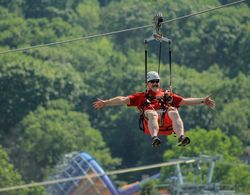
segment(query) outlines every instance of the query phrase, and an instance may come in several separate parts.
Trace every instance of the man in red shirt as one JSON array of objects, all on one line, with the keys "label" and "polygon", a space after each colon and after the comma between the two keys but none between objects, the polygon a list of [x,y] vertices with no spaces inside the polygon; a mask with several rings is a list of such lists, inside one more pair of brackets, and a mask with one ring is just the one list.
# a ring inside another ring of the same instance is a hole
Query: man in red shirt
[{"label": "man in red shirt", "polygon": [[181,106],[186,105],[196,105],[203,104],[213,109],[215,105],[215,101],[208,96],[204,98],[184,98],[175,94],[165,91],[160,88],[160,77],[157,72],[151,71],[147,73],[147,88],[146,92],[135,93],[131,95],[127,96],[119,96],[106,100],[99,99],[93,103],[94,109],[100,109],[106,106],[111,106],[127,104],[127,106],[136,106],[140,110],[144,117],[147,122],[147,128],[149,132],[152,137],[152,146],[159,146],[161,142],[158,136],[160,127],[159,126],[159,122],[162,112],[166,111],[164,122],[169,123],[172,127],[173,131],[177,134],[178,138],[178,146],[184,146],[190,143],[190,139],[184,135],[184,129],[182,120],[179,114],[177,109]]}]

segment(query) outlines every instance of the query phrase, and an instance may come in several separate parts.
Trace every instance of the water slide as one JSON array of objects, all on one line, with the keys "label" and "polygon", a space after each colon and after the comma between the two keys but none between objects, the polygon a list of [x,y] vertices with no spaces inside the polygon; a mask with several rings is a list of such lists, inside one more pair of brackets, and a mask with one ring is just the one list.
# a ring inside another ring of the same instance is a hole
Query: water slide
[{"label": "water slide", "polygon": [[[86,178],[79,180],[70,181],[62,183],[59,183],[50,187],[49,194],[58,195],[96,195],[94,194],[101,195],[130,195],[136,192],[139,192],[142,184],[152,179],[158,178],[160,174],[157,174],[140,182],[137,182],[119,189],[115,185],[109,177],[107,176],[102,168],[93,157],[88,154],[89,153],[82,152],[72,158],[69,162],[68,166],[63,172],[58,174],[56,177],[61,179],[64,178],[74,177],[81,176],[86,176]],[[89,177],[94,174],[94,175],[102,175],[97,177]]]}]

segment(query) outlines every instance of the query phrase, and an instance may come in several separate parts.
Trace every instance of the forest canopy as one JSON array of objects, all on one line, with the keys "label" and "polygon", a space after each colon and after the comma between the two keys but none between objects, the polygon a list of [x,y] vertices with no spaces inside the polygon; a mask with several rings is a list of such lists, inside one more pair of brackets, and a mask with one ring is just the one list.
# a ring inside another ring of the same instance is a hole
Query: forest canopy
[{"label": "forest canopy", "polygon": [[[99,160],[106,169],[122,168],[155,163],[172,158],[177,158],[183,154],[172,148],[172,137],[168,138],[157,152],[152,149],[150,139],[138,130],[138,111],[124,107],[114,107],[99,111],[93,110],[92,103],[96,98],[109,98],[120,95],[125,96],[144,89],[144,39],[152,34],[151,27],[112,35],[53,46],[0,54],[0,157],[0,167],[9,167],[3,171],[0,168],[1,186],[25,182],[46,180],[55,166],[64,155],[73,151],[86,151]],[[187,132],[191,134],[194,146],[201,136],[208,136],[209,142],[207,151],[213,151],[212,138],[223,137],[227,142],[220,140],[221,144],[236,144],[238,153],[235,157],[229,146],[219,145],[226,152],[221,154],[226,159],[244,163],[250,144],[250,94],[249,90],[250,76],[250,14],[249,2],[236,5],[163,25],[163,34],[172,40],[172,58],[173,86],[174,92],[184,97],[204,97],[210,93],[218,105],[214,111],[201,106],[179,108]],[[226,0],[213,0],[167,1],[163,0],[149,1],[129,0],[125,1],[113,0],[36,0],[24,0],[14,1],[0,0],[0,52],[81,37],[151,24],[153,16],[159,11],[163,13],[164,19],[168,20],[231,2]],[[163,45],[161,72],[162,86],[167,89],[169,84],[169,75],[167,47]],[[237,186],[238,191],[250,193],[249,183],[238,184],[235,170],[227,168],[228,178],[221,180]],[[149,70],[157,70],[158,43],[149,46]],[[193,156],[206,151],[200,149],[188,150],[187,155]],[[134,180],[137,175],[129,177]],[[249,178],[249,171],[245,177]]]}]

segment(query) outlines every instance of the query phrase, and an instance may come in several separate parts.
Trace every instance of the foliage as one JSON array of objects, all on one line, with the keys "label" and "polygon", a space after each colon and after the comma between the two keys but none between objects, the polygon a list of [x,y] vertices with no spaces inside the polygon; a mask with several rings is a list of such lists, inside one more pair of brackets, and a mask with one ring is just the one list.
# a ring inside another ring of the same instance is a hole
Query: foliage
[{"label": "foliage", "polygon": [[1,56],[0,69],[0,85],[2,93],[0,100],[0,110],[1,116],[0,122],[2,130],[7,131],[23,118],[30,111],[34,110],[39,104],[43,104],[47,101],[59,98],[64,98],[74,102],[79,95],[82,87],[81,79],[77,73],[69,66],[61,66],[57,63],[48,63],[18,54],[12,55],[10,54],[5,56]]},{"label": "foliage", "polygon": [[97,2],[98,1],[89,0],[85,0],[84,2],[79,4],[76,9],[76,12],[78,16],[77,19],[76,23],[82,26],[88,31],[92,31],[98,27],[99,27],[100,23],[100,18],[99,14],[100,14],[99,6]]},{"label": "foliage", "polygon": [[[1,3],[4,7],[6,7],[11,11],[16,10],[18,5],[19,7],[19,12],[21,12],[25,17],[29,18],[33,18],[50,17],[57,16],[64,17],[63,13],[68,11],[74,4],[74,1],[60,0],[52,0],[54,1],[48,0],[45,1],[41,0],[37,0],[35,5],[33,1],[29,0],[19,0],[14,2],[2,0]],[[64,12],[61,10],[65,10]],[[76,2],[79,3],[79,1]]]},{"label": "foliage", "polygon": [[[29,45],[37,45],[55,42],[66,37],[74,36],[78,36],[85,33],[85,32],[81,26],[76,26],[69,23],[65,21],[59,17],[55,17],[50,19],[46,18],[32,19],[25,19],[16,15],[12,13],[8,13],[5,9],[1,8],[1,17],[2,19],[0,23],[1,34],[0,37],[0,45],[7,45],[11,48],[22,47]],[[12,38],[15,37],[15,39]]]},{"label": "foliage", "polygon": [[[250,126],[249,121],[250,123],[249,99],[247,98],[248,99],[237,100],[237,99],[225,105],[223,110],[216,120],[217,126],[222,129],[226,134],[231,135],[235,135],[241,139],[246,145],[250,145],[250,133],[249,135]],[[238,112],[234,110],[240,108]]]},{"label": "foliage", "polygon": [[150,180],[152,181],[147,181],[142,185],[142,189],[140,193],[140,195],[155,195],[159,194],[155,188],[156,184],[157,186],[158,181],[156,180]]},{"label": "foliage", "polygon": [[65,100],[50,101],[45,107],[40,106],[33,112],[27,115],[15,128],[15,132],[18,137],[13,137],[11,156],[15,158],[15,165],[21,172],[25,179],[40,181],[42,178],[46,178],[49,174],[52,168],[63,155],[72,151],[86,151],[92,155],[106,166],[111,166],[118,163],[120,161],[115,158],[111,158],[109,150],[102,138],[100,132],[92,128],[89,122],[87,114],[77,112],[72,110],[72,106]]},{"label": "foliage", "polygon": [[[130,0],[128,1],[112,2],[105,7],[101,13],[101,18],[105,18],[105,22],[101,22],[101,28],[103,32],[114,31],[121,29],[133,28],[133,27],[146,25],[147,24],[151,24],[152,16],[155,15],[155,8],[154,10],[155,4],[149,1]],[[128,32],[115,35],[113,39],[114,39],[117,48],[121,49],[125,54],[129,48],[133,48],[137,51],[143,51],[143,37],[151,35],[151,29],[146,29],[140,32],[134,31]]]},{"label": "foliage", "polygon": [[[249,165],[247,165],[243,163],[237,162],[238,163],[226,164],[227,163],[223,164],[224,163],[219,164],[217,170],[216,168],[215,176],[218,181],[220,181],[222,186],[225,185],[225,186],[229,184],[234,185],[236,192],[242,192],[245,194],[249,194],[250,190],[250,170]],[[229,174],[224,175],[225,172]],[[222,177],[223,179],[220,178]]]},{"label": "foliage", "polygon": [[[143,40],[152,35],[152,27],[99,38],[75,41],[65,44],[28,50],[21,53],[4,54],[0,56],[0,142],[10,154],[10,161],[14,162],[26,180],[44,180],[59,157],[72,150],[88,150],[104,164],[112,164],[118,161],[113,156],[121,158],[124,162],[119,166],[126,167],[162,162],[164,149],[171,153],[171,145],[176,139],[163,140],[161,148],[156,152],[151,146],[150,136],[143,135],[138,129],[138,112],[134,109],[128,109],[124,107],[113,107],[98,111],[94,110],[91,105],[96,98],[106,99],[119,95],[125,95],[144,90],[144,49]],[[195,106],[183,107],[179,109],[186,131],[193,129],[220,129],[225,135],[221,136],[221,143],[206,145],[183,150],[185,156],[197,154],[202,151],[220,153],[219,149],[225,151],[226,159],[239,161],[241,151],[233,152],[237,158],[232,158],[230,144],[235,144],[235,149],[240,147],[243,151],[249,144],[249,84],[250,48],[249,3],[237,5],[177,21],[165,23],[162,29],[164,35],[173,40],[172,68],[174,92],[184,97],[203,97],[211,93],[217,104],[215,111],[210,110],[204,106]],[[152,17],[160,10],[163,14],[165,21],[230,2],[226,0],[200,0],[180,1],[168,0],[147,1],[131,0],[126,1],[114,0],[37,0],[35,4],[30,0],[20,0],[14,1],[0,0],[0,51],[37,45],[123,29],[152,24]],[[239,182],[244,177],[248,178],[245,168],[240,170],[242,177],[237,177],[235,168],[222,166],[217,172],[216,181],[221,180],[223,184],[235,184],[240,191],[248,190],[247,182]],[[162,49],[161,86],[167,89],[169,77],[167,47],[165,44]],[[158,43],[151,43],[149,47],[149,70],[157,70]],[[91,129],[87,137],[97,136],[101,144],[95,147],[94,140],[89,144],[81,134],[86,133],[83,129]],[[26,154],[22,157],[15,155],[19,150]],[[38,172],[36,179],[31,173],[34,169]],[[132,180],[138,176],[134,174],[126,178]],[[100,154],[103,150],[107,160]],[[62,99],[51,104],[52,100]],[[88,128],[80,128],[85,124]],[[23,164],[18,164],[19,158]],[[216,140],[214,133],[211,137]],[[32,165],[33,158],[36,164]],[[70,129],[75,129],[72,134]],[[49,148],[53,149],[50,154]]]},{"label": "foliage", "polygon": [[[203,129],[193,129],[195,130],[189,131],[188,135],[191,139],[191,144],[189,147],[181,148],[176,145],[176,140],[169,136],[169,141],[172,146],[172,150],[165,151],[164,156],[165,160],[183,157],[196,157],[201,154],[213,158],[217,157],[221,157],[223,160],[216,162],[214,174],[212,181],[213,183],[220,182],[223,184],[232,185],[236,187],[236,192],[248,192],[250,191],[248,182],[247,178],[249,178],[250,176],[249,172],[245,172],[249,167],[238,160],[243,156],[243,144],[239,139],[234,136],[229,137],[224,134],[221,130],[213,130],[207,131]],[[201,175],[206,175],[208,170],[207,165],[203,163],[201,170]],[[235,166],[236,164],[244,166],[237,166],[238,173],[245,173],[240,178],[235,175]],[[172,167],[171,169],[166,168],[164,173],[167,178],[171,176]],[[183,170],[187,169],[187,165],[183,165]],[[203,177],[202,181],[204,184],[207,180]],[[245,181],[241,181],[243,176],[247,180]],[[194,177],[189,175],[189,179]],[[188,173],[191,174],[190,170]]]},{"label": "foliage", "polygon": [[1,180],[0,181],[0,185],[1,189],[3,187],[10,186],[14,185],[21,184],[22,180],[21,179],[21,175],[17,172],[15,171],[14,166],[10,163],[9,158],[7,154],[4,149],[0,146],[0,176]]},{"label": "foliage", "polygon": [[[249,60],[247,55],[249,47],[244,44],[249,43],[249,26],[247,21],[249,21],[249,8],[244,4],[238,7],[231,7],[224,10],[213,13],[213,15],[207,14],[200,15],[186,20],[182,20],[169,24],[162,32],[167,32],[167,36],[173,40],[174,55],[173,62],[195,68],[200,71],[208,69],[212,64],[217,63],[229,76],[234,77],[241,71],[249,74]],[[194,1],[183,1],[179,2],[173,1],[158,1],[157,4],[150,2],[136,3],[131,1],[127,1],[123,3],[114,2],[108,5],[102,14],[111,19],[102,25],[104,29],[113,31],[123,27],[118,24],[123,24],[125,28],[130,28],[136,26],[142,26],[148,23],[151,19],[147,17],[155,15],[155,10],[163,12],[166,19],[171,19],[196,12],[220,5],[217,0],[204,1]],[[115,42],[119,44],[116,46],[126,52],[130,48],[137,48],[137,51],[143,51],[142,39],[137,39],[137,37],[149,37],[151,32],[147,29],[139,33],[135,32],[129,32],[115,36]],[[152,52],[158,53],[157,45],[153,45]],[[156,6],[162,8],[157,10]],[[167,59],[163,57],[165,62]],[[117,7],[120,9],[113,9]],[[233,15],[236,17],[231,17]]]},{"label": "foliage", "polygon": [[[249,31],[244,28],[249,25],[247,21],[249,18],[249,7],[243,4],[228,8],[222,11],[215,11],[212,15],[208,13],[191,18],[188,20],[181,20],[174,24],[169,29],[169,34],[174,41],[175,53],[175,57],[174,59],[176,63],[192,67],[200,71],[208,69],[210,65],[215,63],[219,65],[229,76],[234,77],[241,71],[248,74],[249,68],[249,62],[248,57],[244,57],[246,52],[235,48],[244,48],[248,51],[249,47],[245,47],[245,41],[249,36]],[[204,2],[193,0],[195,1],[167,2],[165,6],[167,8],[166,12],[173,18],[198,11],[205,10],[212,7],[218,6],[218,1],[213,0]],[[242,37],[243,30],[246,36]],[[240,40],[244,39],[244,41]]]},{"label": "foliage", "polygon": [[[11,164],[9,157],[6,151],[0,145],[0,179],[1,177],[0,184],[0,188],[10,187],[14,186],[21,185],[23,184],[21,175],[20,174],[14,167],[13,164]],[[4,194],[7,195],[28,195],[45,194],[43,187],[34,187],[36,188],[27,189],[15,190],[5,191]]]}]

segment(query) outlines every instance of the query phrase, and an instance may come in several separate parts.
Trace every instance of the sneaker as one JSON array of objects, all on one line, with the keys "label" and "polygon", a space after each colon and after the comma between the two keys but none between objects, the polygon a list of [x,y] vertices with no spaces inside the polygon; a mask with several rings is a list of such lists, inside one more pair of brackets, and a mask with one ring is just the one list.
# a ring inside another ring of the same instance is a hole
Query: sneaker
[{"label": "sneaker", "polygon": [[191,140],[187,137],[186,138],[183,134],[182,136],[180,136],[178,140],[178,144],[176,145],[181,146],[185,146],[189,144],[190,144]]},{"label": "sneaker", "polygon": [[155,137],[152,137],[152,145],[153,147],[157,147],[160,146],[161,142],[161,141],[157,136],[153,136]]}]

